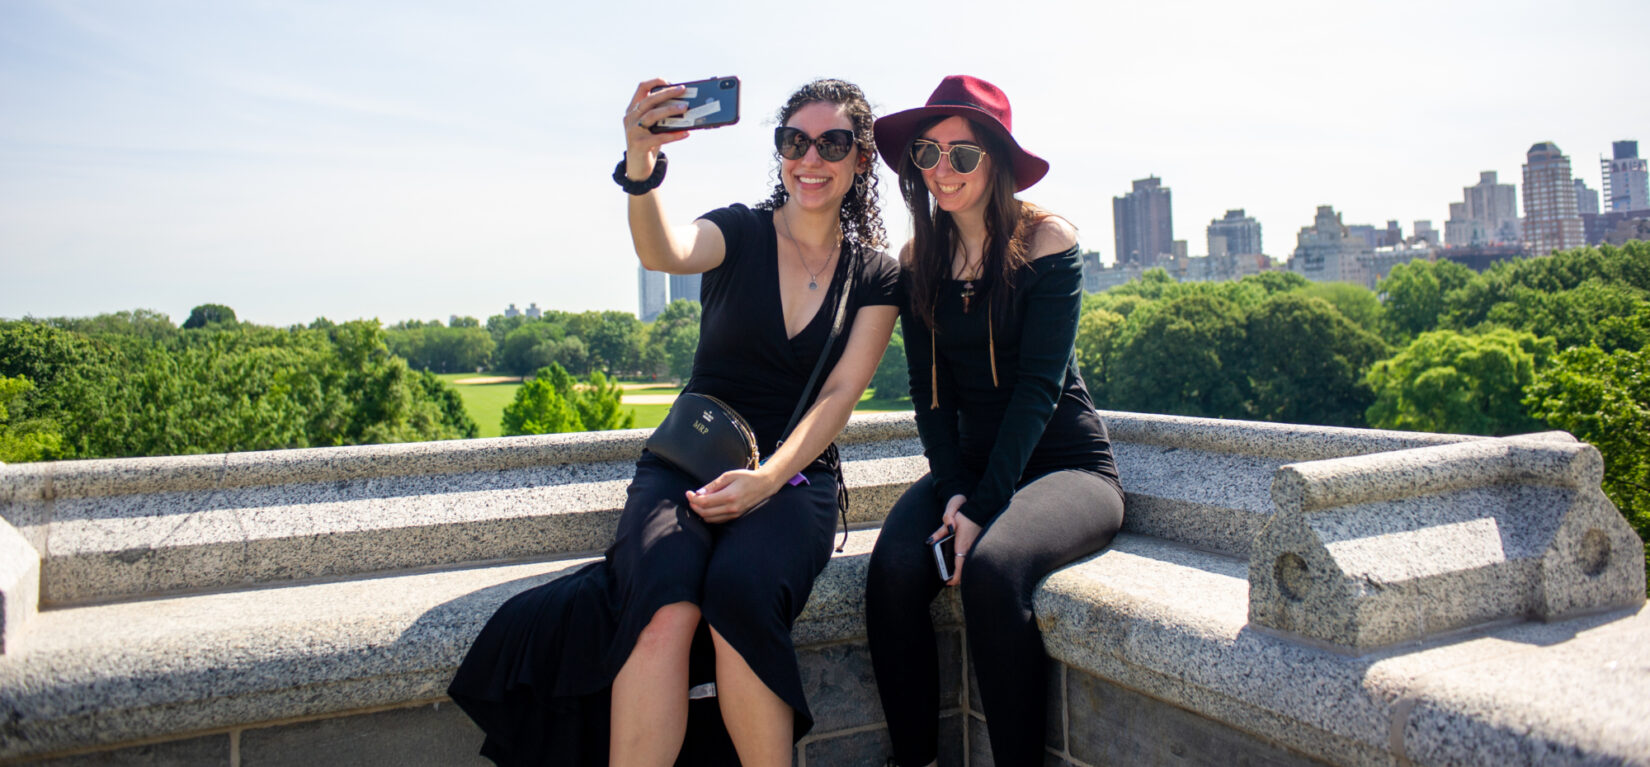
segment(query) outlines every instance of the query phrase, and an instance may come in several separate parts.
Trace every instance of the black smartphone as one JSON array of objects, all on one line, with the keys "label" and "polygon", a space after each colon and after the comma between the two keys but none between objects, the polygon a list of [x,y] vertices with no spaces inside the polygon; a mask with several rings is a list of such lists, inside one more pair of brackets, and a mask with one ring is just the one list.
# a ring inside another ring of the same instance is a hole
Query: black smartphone
[{"label": "black smartphone", "polygon": [[662,119],[649,129],[654,133],[714,128],[737,123],[739,119],[740,97],[740,81],[738,77],[727,76],[674,84],[665,87],[684,86],[686,90],[677,100],[687,107],[685,113]]},{"label": "black smartphone", "polygon": [[939,575],[942,581],[949,581],[954,573],[953,567],[955,558],[954,534],[949,533],[932,544]]}]

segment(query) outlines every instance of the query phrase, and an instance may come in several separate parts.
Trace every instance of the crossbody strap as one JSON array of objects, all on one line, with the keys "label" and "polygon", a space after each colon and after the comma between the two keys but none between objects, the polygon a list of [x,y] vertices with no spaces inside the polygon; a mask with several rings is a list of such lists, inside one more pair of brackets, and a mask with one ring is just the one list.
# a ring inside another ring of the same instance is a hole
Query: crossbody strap
[{"label": "crossbody strap", "polygon": [[[814,368],[789,421],[777,444],[783,444],[797,425],[806,408],[815,385],[830,356],[835,342],[844,326],[848,303],[853,287],[853,280],[856,270],[844,258],[837,267],[846,272],[837,282],[841,291],[833,316],[832,328],[828,338],[823,347]],[[857,247],[853,253],[857,258]]]},{"label": "crossbody strap", "polygon": [[[842,258],[837,268],[844,274],[835,283],[840,286],[840,293],[833,316],[832,328],[794,410],[789,422],[776,445],[782,445],[794,429],[805,411],[814,387],[830,356],[835,343],[844,325],[849,299],[852,292],[856,269],[848,264],[849,258]],[[837,502],[842,521],[843,538],[835,550],[842,553],[847,542],[848,526],[846,514],[848,503],[846,487],[836,446],[834,441],[824,453],[834,472],[837,485]],[[857,257],[858,251],[855,247],[852,254]]]}]

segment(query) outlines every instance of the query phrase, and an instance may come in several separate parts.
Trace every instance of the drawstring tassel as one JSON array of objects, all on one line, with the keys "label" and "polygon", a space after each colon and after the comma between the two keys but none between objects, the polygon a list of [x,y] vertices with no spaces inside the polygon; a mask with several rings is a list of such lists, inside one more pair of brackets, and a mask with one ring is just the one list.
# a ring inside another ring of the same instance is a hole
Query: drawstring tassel
[{"label": "drawstring tassel", "polygon": [[930,329],[931,335],[931,400],[930,409],[934,410],[939,408],[939,402],[937,394],[937,348],[935,345],[935,330],[932,324]]},{"label": "drawstring tassel", "polygon": [[993,384],[994,389],[999,387],[997,371],[995,364],[994,335],[993,324],[988,315],[988,344],[990,359],[990,366]]}]

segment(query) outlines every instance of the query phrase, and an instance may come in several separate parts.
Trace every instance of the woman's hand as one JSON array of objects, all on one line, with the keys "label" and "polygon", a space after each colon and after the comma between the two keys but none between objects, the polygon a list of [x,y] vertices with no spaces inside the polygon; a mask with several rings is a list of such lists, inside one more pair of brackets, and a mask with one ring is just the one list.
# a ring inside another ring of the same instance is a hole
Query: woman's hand
[{"label": "woman's hand", "polygon": [[983,530],[980,526],[967,517],[959,513],[960,508],[966,501],[966,497],[960,494],[952,496],[948,501],[943,517],[944,524],[931,536],[929,540],[938,540],[949,533],[954,535],[954,546],[955,556],[952,565],[952,578],[945,585],[954,586],[960,585],[961,573],[966,556]]},{"label": "woman's hand", "polygon": [[627,146],[626,176],[634,181],[646,180],[653,173],[655,161],[662,145],[681,140],[689,135],[684,131],[653,133],[649,128],[665,117],[681,114],[687,110],[683,104],[669,105],[665,103],[680,96],[685,90],[681,85],[650,92],[667,84],[663,79],[655,78],[639,84],[623,117]]},{"label": "woman's hand", "polygon": [[708,523],[717,524],[730,522],[759,505],[777,492],[782,486],[758,471],[741,469],[725,472],[697,491],[688,490],[686,497],[691,509]]}]

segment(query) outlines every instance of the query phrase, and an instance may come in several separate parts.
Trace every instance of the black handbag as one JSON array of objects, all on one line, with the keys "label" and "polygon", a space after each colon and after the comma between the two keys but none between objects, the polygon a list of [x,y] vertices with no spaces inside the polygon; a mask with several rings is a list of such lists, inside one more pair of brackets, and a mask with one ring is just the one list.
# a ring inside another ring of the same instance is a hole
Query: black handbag
[{"label": "black handbag", "polygon": [[719,399],[708,395],[684,393],[677,397],[666,417],[648,438],[646,446],[649,451],[702,484],[707,483],[729,470],[756,468],[760,459],[756,436],[747,421],[735,410]]},{"label": "black handbag", "polygon": [[[727,403],[709,395],[685,393],[677,397],[665,418],[646,441],[646,450],[702,483],[707,483],[729,470],[757,468],[761,460],[756,436],[746,420]],[[815,384],[843,327],[847,304],[853,288],[854,269],[847,266],[849,258],[842,258],[838,264],[840,294],[833,316],[832,329],[788,424],[777,443],[782,444],[798,423]]]}]

